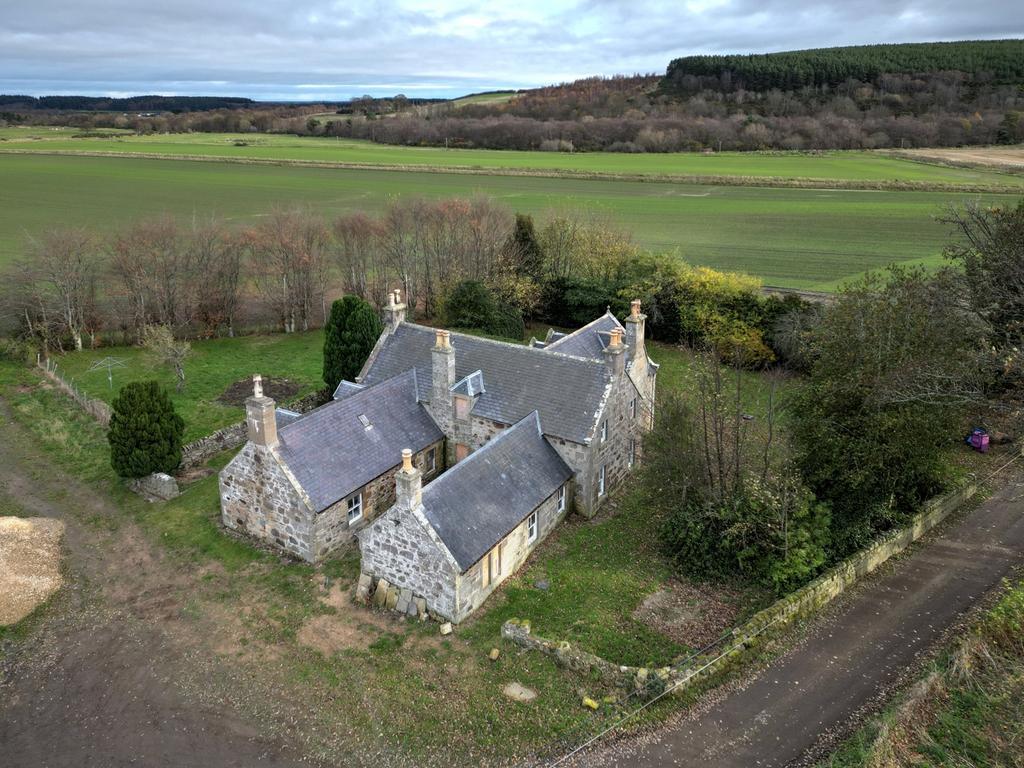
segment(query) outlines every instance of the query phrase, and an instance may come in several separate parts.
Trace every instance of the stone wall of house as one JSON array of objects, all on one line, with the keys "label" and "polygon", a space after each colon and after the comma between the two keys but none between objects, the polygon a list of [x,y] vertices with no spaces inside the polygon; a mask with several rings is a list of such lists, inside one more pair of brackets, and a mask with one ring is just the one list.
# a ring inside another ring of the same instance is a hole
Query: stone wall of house
[{"label": "stone wall of house", "polygon": [[447,552],[438,541],[429,525],[418,510],[408,511],[395,506],[360,532],[361,570],[378,587],[383,579],[386,587],[394,586],[407,591],[411,599],[422,598],[431,613],[454,621],[456,610],[456,596],[457,568]]},{"label": "stone wall of house", "polygon": [[313,511],[298,490],[272,449],[260,447],[248,442],[239,453],[220,473],[219,482],[223,524],[229,529],[241,531],[308,561],[314,560],[313,531]]},{"label": "stone wall of house", "polygon": [[[357,491],[318,514],[313,525],[314,559],[318,561],[333,551],[347,545],[354,544],[357,533],[369,525],[382,513],[388,510],[395,502],[395,475],[401,465],[397,464]],[[413,462],[422,471],[424,484],[435,477],[443,470],[443,441],[439,441],[414,454]],[[348,513],[347,500],[360,491],[363,495],[363,514],[359,520],[350,526],[347,517]],[[435,451],[436,460],[433,472],[429,470],[429,453]]]},{"label": "stone wall of house", "polygon": [[581,494],[582,489],[579,483],[584,478],[589,477],[590,455],[590,445],[575,442],[556,437],[548,436],[547,439],[574,473],[577,482],[571,483],[571,496],[569,500],[569,508],[587,516],[589,510],[588,499]]},{"label": "stone wall of house", "polygon": [[530,554],[565,517],[566,511],[557,510],[557,493],[543,502],[537,509],[538,515],[538,537],[532,542],[528,542],[528,519],[524,521],[511,532],[497,545],[501,550],[501,573],[496,576],[493,573],[489,584],[485,587],[482,582],[482,559],[457,577],[457,601],[456,612],[452,619],[456,623],[460,622],[483,603],[492,592],[506,579],[520,568]]}]

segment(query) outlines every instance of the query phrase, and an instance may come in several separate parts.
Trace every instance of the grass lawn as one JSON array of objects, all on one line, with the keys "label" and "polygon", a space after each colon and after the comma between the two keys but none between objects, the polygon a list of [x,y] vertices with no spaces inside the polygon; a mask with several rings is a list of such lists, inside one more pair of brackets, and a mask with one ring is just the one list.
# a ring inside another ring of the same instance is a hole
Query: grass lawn
[{"label": "grass lawn", "polygon": [[[175,376],[169,367],[156,364],[145,350],[137,347],[111,347],[72,353],[56,358],[59,374],[93,397],[110,403],[125,383],[147,379],[156,379],[169,391],[179,414],[185,421],[185,441],[191,441],[244,418],[244,407],[224,404],[216,400],[230,384],[258,373],[262,375],[288,378],[300,385],[300,395],[322,388],[322,330],[303,333],[247,336],[192,342],[192,354],[185,366],[187,381],[185,391],[175,392]],[[88,371],[94,363],[108,356],[122,360],[126,367],[113,369],[113,388],[108,387],[107,370]]]},{"label": "grass lawn", "polygon": [[[0,154],[0,267],[24,251],[27,238],[56,225],[83,225],[106,233],[145,216],[167,212],[182,218],[216,215],[240,224],[251,223],[277,205],[306,205],[329,216],[357,210],[379,211],[397,194],[435,198],[483,194],[518,211],[544,216],[556,210],[576,209],[604,217],[632,232],[641,245],[655,251],[674,252],[690,263],[754,274],[771,285],[828,290],[851,276],[895,262],[939,263],[949,232],[934,219],[946,205],[977,196],[953,193],[794,189],[559,178],[464,175],[432,172],[332,169],[163,160]],[[1015,196],[987,195],[982,202],[1015,204]]]}]

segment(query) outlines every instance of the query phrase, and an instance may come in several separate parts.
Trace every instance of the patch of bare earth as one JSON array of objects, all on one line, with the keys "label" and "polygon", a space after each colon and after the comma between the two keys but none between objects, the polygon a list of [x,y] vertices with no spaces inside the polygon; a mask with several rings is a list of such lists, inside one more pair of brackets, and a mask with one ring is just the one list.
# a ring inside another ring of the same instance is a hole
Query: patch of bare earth
[{"label": "patch of bare earth", "polygon": [[[263,377],[262,382],[264,394],[280,403],[288,400],[297,395],[301,388],[300,384],[289,379],[276,377]],[[239,406],[244,404],[247,398],[251,396],[253,391],[253,383],[251,378],[246,378],[237,381],[228,386],[217,399],[223,404]]]},{"label": "patch of bare earth", "polygon": [[47,518],[0,517],[0,626],[18,623],[60,588],[63,580],[60,573],[61,541],[65,527],[61,521]]},{"label": "patch of bare earth", "polygon": [[634,618],[676,641],[692,648],[702,648],[723,635],[735,622],[740,609],[742,597],[741,593],[719,584],[701,584],[685,581],[673,580],[662,589],[648,596],[633,613]]},{"label": "patch of bare earth", "polygon": [[921,159],[935,159],[941,161],[962,164],[1003,168],[1011,168],[1024,170],[1024,149],[1018,148],[1005,148],[984,147],[967,149],[935,149],[905,150],[905,154]]}]

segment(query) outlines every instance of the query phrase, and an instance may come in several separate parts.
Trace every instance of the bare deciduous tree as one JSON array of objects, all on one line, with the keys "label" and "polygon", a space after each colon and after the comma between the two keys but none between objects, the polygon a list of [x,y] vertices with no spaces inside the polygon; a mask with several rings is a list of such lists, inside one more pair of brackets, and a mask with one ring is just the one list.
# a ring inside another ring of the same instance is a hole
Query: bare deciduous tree
[{"label": "bare deciduous tree", "polygon": [[85,229],[71,228],[50,231],[31,243],[27,257],[16,265],[9,277],[12,289],[8,304],[12,311],[24,324],[25,332],[45,347],[62,348],[62,338],[69,338],[75,350],[83,349],[83,336],[96,327],[96,285],[102,260],[99,246],[95,237]]},{"label": "bare deciduous tree", "polygon": [[322,315],[326,319],[325,295],[328,281],[328,252],[331,235],[321,218],[300,210],[277,210],[246,234],[246,243],[253,256],[256,284],[276,313],[284,331],[308,330],[318,304]]}]

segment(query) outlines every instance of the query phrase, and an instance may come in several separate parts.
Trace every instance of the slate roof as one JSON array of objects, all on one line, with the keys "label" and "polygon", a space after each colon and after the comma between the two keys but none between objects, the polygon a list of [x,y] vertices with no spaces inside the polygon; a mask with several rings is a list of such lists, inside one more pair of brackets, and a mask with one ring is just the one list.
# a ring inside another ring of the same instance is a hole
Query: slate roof
[{"label": "slate roof", "polygon": [[597,319],[568,335],[563,335],[547,344],[546,351],[587,358],[600,361],[604,360],[603,353],[610,340],[610,331],[614,328],[625,329],[609,310]]},{"label": "slate roof", "polygon": [[275,417],[278,428],[280,428],[296,421],[301,418],[302,414],[291,410],[280,407],[275,408]]},{"label": "slate roof", "polygon": [[360,391],[365,388],[362,385],[352,382],[343,379],[336,388],[332,396],[332,400],[341,400]]},{"label": "slate roof", "polygon": [[317,511],[323,510],[400,463],[402,448],[420,450],[443,438],[442,433],[416,397],[416,377],[411,369],[341,399],[330,402],[279,428],[279,455],[308,495]]},{"label": "slate roof", "polygon": [[572,477],[572,471],[542,435],[539,414],[535,411],[503,432],[426,486],[421,494],[424,515],[464,572],[520,524],[545,500]]},{"label": "slate roof", "polygon": [[[505,424],[515,424],[536,409],[539,413],[544,433],[582,443],[592,436],[597,413],[610,380],[610,375],[604,362],[571,357],[546,350],[455,333],[450,336],[455,352],[456,380],[462,379],[477,371],[482,371],[486,389],[479,396],[472,410],[475,415]],[[420,401],[429,401],[431,394],[431,352],[435,339],[435,329],[403,322],[391,335],[383,337],[360,383],[372,385],[412,368],[416,368]]]}]

